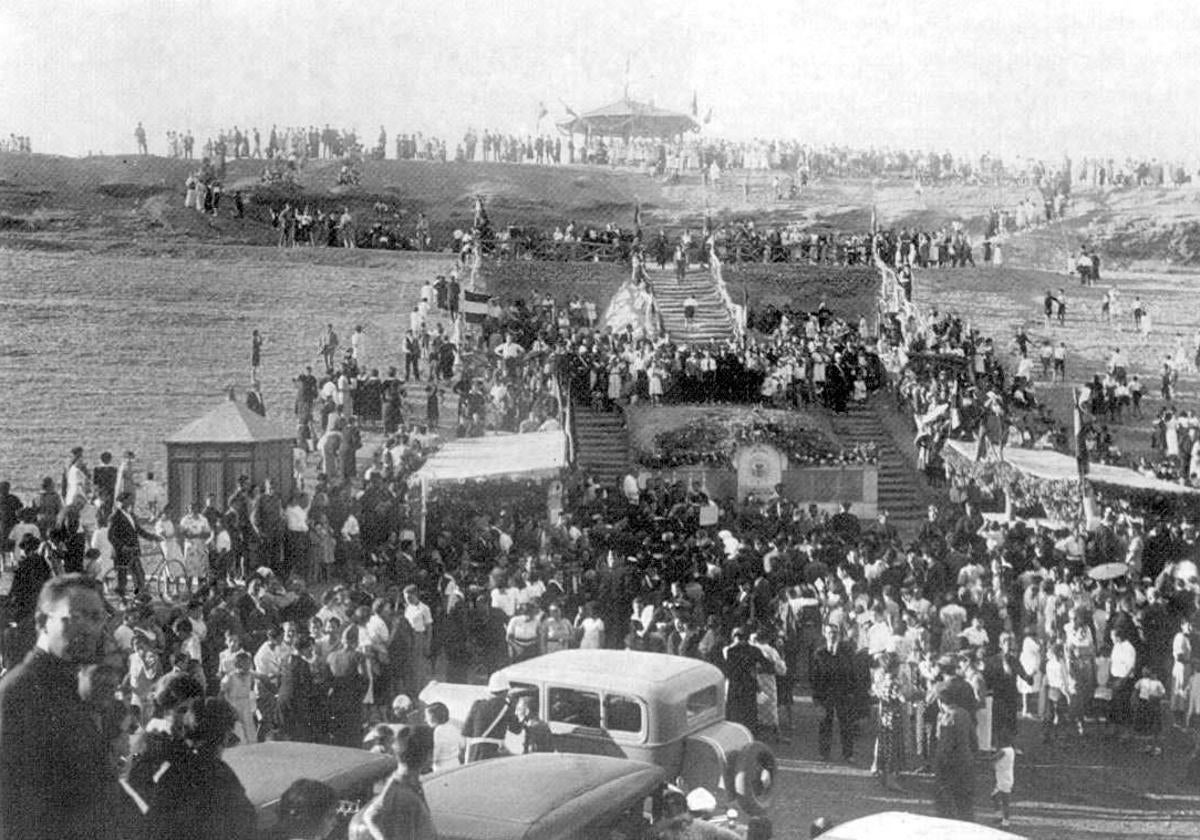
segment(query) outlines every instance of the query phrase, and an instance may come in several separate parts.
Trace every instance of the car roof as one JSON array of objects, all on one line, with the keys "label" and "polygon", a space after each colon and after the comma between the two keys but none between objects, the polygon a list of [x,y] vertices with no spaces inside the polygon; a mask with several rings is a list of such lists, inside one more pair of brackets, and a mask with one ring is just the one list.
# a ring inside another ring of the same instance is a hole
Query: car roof
[{"label": "car roof", "polygon": [[273,823],[273,811],[283,793],[296,780],[304,778],[320,781],[331,786],[340,796],[384,778],[397,768],[393,757],[373,753],[360,749],[296,742],[275,741],[243,745],[226,750],[221,757],[235,773],[245,789],[248,798],[260,815],[260,827]]},{"label": "car roof", "polygon": [[423,788],[439,838],[446,840],[548,840],[575,837],[579,831],[601,817],[624,809],[649,794],[666,779],[666,771],[656,765],[608,756],[558,753],[536,753],[471,763],[423,779]]},{"label": "car roof", "polygon": [[997,829],[978,824],[898,811],[889,811],[866,816],[836,826],[820,836],[825,840],[874,840],[879,837],[894,840],[1019,840],[1019,836]]},{"label": "car roof", "polygon": [[719,669],[703,660],[657,653],[623,650],[593,649],[574,649],[545,654],[504,668],[503,674],[511,682],[553,680],[594,686],[600,678],[605,688],[614,691],[642,689],[649,685],[664,686],[687,674],[700,678],[697,688],[702,684],[723,679]]}]

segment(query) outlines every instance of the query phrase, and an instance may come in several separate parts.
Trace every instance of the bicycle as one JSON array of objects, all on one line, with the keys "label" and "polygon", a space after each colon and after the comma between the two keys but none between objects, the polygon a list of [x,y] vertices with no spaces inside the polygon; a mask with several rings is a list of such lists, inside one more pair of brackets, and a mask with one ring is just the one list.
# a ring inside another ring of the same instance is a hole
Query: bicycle
[{"label": "bicycle", "polygon": [[[167,559],[156,544],[148,551],[144,546],[139,559],[145,574],[144,590],[153,597],[164,601],[177,598],[182,595],[190,595],[192,591],[191,579],[182,563],[174,559]],[[102,582],[106,594],[117,595],[117,570],[111,564],[96,571],[96,577]],[[157,561],[157,565],[152,570],[147,566],[150,560]],[[127,575],[127,587],[133,578],[131,570]]]}]

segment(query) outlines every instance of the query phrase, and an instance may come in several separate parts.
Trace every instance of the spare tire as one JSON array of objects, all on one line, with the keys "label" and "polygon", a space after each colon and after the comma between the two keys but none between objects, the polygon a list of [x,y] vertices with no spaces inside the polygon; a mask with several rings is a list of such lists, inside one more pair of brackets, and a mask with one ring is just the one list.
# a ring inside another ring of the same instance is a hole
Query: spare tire
[{"label": "spare tire", "polygon": [[761,814],[770,806],[777,772],[777,762],[773,753],[764,743],[754,741],[738,752],[736,760],[734,778],[734,792],[742,808],[751,814]]}]

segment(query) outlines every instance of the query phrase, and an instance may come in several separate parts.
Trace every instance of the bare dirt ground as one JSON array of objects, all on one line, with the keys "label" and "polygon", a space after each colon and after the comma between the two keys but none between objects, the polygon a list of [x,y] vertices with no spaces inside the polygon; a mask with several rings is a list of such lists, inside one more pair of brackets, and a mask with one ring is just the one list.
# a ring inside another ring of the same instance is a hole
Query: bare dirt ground
[{"label": "bare dirt ground", "polygon": [[[1164,756],[1154,757],[1139,752],[1139,745],[1121,745],[1103,735],[1101,723],[1088,729],[1085,739],[1069,738],[1056,745],[1041,744],[1040,723],[1023,719],[1017,745],[1024,753],[1017,758],[1010,832],[1037,840],[1091,840],[1125,837],[1153,840],[1196,837],[1200,832],[1200,790],[1186,786],[1179,772],[1190,744],[1184,736],[1170,740]],[[774,804],[769,814],[778,837],[805,837],[812,820],[822,815],[839,822],[889,809],[933,814],[933,779],[909,774],[900,777],[907,793],[899,794],[884,790],[870,772],[870,755],[874,740],[869,729],[857,744],[857,763],[822,762],[815,756],[819,711],[808,703],[797,703],[798,728],[790,744],[774,746],[781,761]],[[993,787],[992,766],[982,759],[976,765],[976,820],[995,825],[995,811],[989,797]]]}]

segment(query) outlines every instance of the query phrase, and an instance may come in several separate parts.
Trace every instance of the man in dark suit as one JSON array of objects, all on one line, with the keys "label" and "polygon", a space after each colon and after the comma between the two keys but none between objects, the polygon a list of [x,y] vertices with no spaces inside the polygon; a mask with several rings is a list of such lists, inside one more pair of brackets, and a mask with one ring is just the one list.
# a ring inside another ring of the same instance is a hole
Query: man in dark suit
[{"label": "man in dark suit", "polygon": [[108,760],[108,746],[80,695],[79,666],[99,661],[106,615],[98,581],[74,573],[52,579],[41,589],[36,610],[37,645],[0,683],[0,836],[8,840],[78,840],[113,837],[110,815],[119,792],[116,775]]},{"label": "man in dark suit", "polygon": [[155,541],[161,541],[161,537],[143,528],[137,521],[133,511],[134,495],[131,491],[124,491],[116,499],[117,508],[109,519],[108,537],[113,549],[113,561],[117,576],[117,592],[123,599],[125,595],[127,575],[132,570],[134,578],[135,594],[140,593],[145,584],[145,575],[141,562],[141,550],[139,538]]},{"label": "man in dark suit", "polygon": [[1015,651],[1015,636],[1010,632],[1002,632],[999,638],[999,652],[987,660],[984,671],[984,678],[993,699],[992,722],[993,742],[1002,744],[1016,736],[1021,699],[1017,682],[1018,677],[1032,684],[1032,676],[1026,673]]},{"label": "man in dark suit", "polygon": [[844,641],[841,627],[835,624],[827,624],[824,628],[824,645],[814,653],[810,673],[813,701],[824,709],[824,716],[819,728],[819,754],[823,760],[829,760],[832,744],[832,736],[835,716],[839,726],[843,761],[852,761],[859,711],[857,704],[858,672],[852,647]]},{"label": "man in dark suit", "polygon": [[105,451],[100,454],[100,465],[94,468],[92,478],[93,487],[101,500],[99,516],[102,521],[110,516],[113,509],[118,470],[116,466],[112,464],[112,452]]},{"label": "man in dark suit", "polygon": [[745,725],[754,735],[758,725],[757,700],[757,677],[760,669],[773,671],[773,666],[763,653],[748,642],[749,632],[740,626],[732,631],[732,643],[724,653],[724,671],[728,680],[728,694],[726,708],[726,719]]},{"label": "man in dark suit", "polygon": [[861,523],[856,515],[852,511],[852,503],[843,501],[840,512],[831,517],[828,526],[830,533],[845,542],[851,544],[857,543],[861,535]]}]

